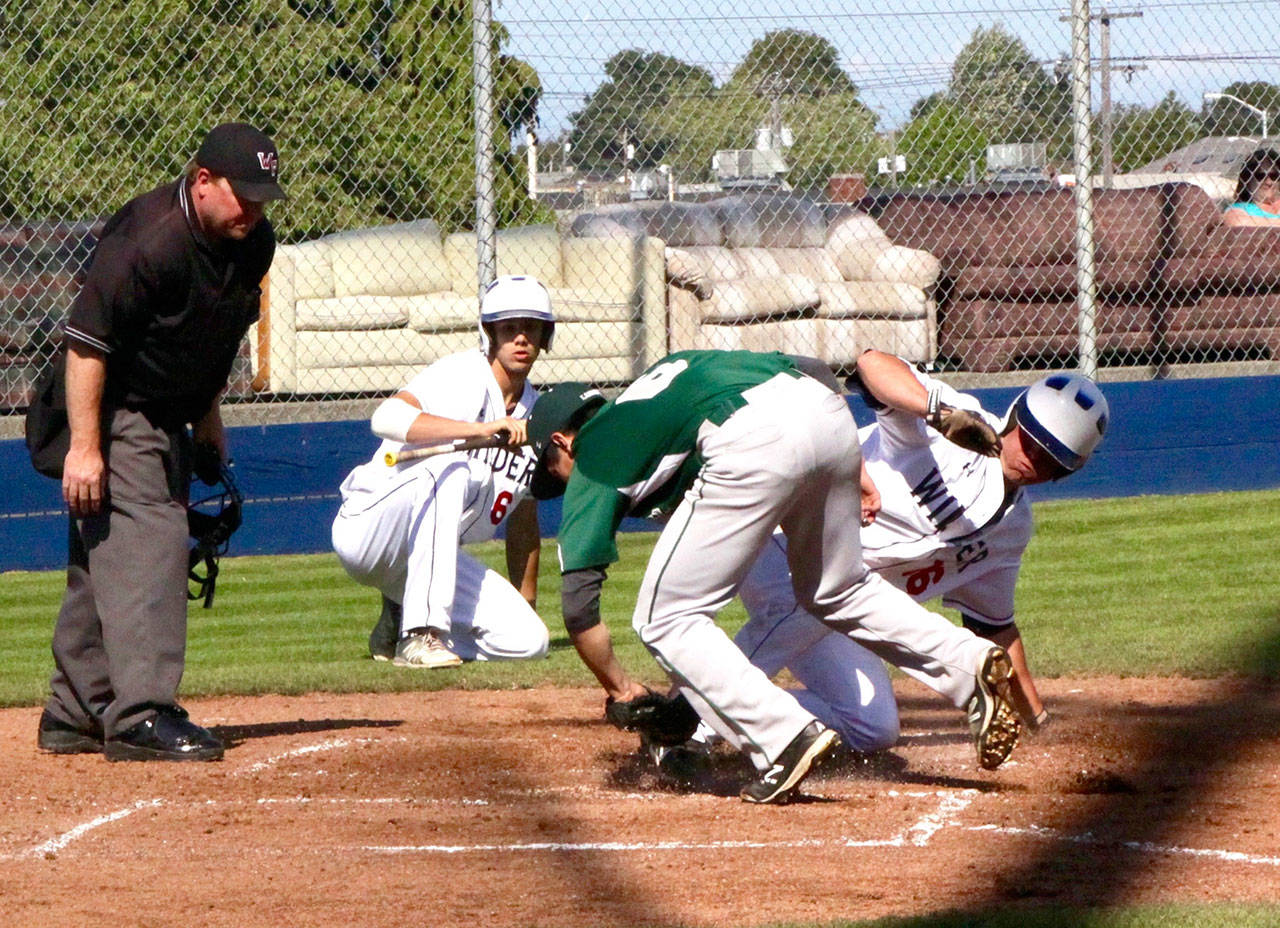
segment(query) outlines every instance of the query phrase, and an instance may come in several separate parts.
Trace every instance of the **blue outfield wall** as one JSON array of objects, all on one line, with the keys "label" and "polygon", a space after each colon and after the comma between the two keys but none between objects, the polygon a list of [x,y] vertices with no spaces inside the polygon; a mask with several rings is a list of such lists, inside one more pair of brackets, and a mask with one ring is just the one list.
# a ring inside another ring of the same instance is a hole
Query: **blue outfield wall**
[{"label": "blue outfield wall", "polygon": [[[1080,474],[1060,483],[1031,488],[1036,500],[1244,490],[1280,487],[1280,376],[1103,384],[1113,413],[1108,435],[1094,458]],[[371,455],[376,444],[365,421],[233,427],[229,436],[238,481],[246,498],[244,525],[231,541],[233,555],[329,551],[329,527],[338,506],[337,487],[348,470]],[[47,569],[65,566],[67,522],[57,482],[38,476],[30,467],[22,440],[0,440],[0,471],[5,477],[0,513],[0,570]],[[1014,387],[973,391],[988,409],[1004,410],[1018,391]],[[559,524],[559,502],[542,503],[541,518],[544,534],[553,535]],[[859,399],[850,400],[858,422],[870,422],[870,415]],[[629,521],[623,528],[649,527],[643,521]]]}]

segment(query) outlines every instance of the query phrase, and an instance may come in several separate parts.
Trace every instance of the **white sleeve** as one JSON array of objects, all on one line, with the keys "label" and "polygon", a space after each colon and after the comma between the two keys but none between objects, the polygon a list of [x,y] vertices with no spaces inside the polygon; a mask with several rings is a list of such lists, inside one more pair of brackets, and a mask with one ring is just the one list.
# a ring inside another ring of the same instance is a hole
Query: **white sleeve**
[{"label": "white sleeve", "polygon": [[441,359],[415,375],[402,390],[414,396],[424,412],[445,418],[469,422],[480,421],[487,396],[487,385],[478,379],[479,368],[467,362],[473,359],[460,355],[452,355]]},{"label": "white sleeve", "polygon": [[396,395],[383,401],[378,407],[371,418],[371,429],[377,437],[387,440],[404,443],[408,440],[408,432],[421,410]]}]

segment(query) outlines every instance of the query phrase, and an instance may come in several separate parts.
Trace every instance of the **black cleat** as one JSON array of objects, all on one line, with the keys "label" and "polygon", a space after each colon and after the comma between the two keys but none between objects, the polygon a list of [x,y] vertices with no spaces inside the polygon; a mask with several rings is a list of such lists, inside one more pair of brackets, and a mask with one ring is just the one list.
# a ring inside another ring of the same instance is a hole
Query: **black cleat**
[{"label": "black cleat", "polygon": [[63,754],[103,753],[103,738],[100,730],[86,730],[60,720],[45,710],[40,718],[37,743],[38,750],[46,753]]},{"label": "black cleat", "polygon": [[103,752],[109,761],[214,761],[223,758],[224,748],[222,742],[209,731],[189,721],[185,710],[177,706],[164,706],[153,716],[106,740]]},{"label": "black cleat", "polygon": [[754,803],[769,803],[781,801],[788,797],[821,758],[841,743],[837,733],[814,720],[805,727],[782,752],[767,771],[756,780],[744,787],[740,794],[743,800]]},{"label": "black cleat", "polygon": [[370,655],[374,661],[391,661],[395,658],[396,647],[400,634],[402,606],[383,595],[381,616],[370,634],[368,640]]}]

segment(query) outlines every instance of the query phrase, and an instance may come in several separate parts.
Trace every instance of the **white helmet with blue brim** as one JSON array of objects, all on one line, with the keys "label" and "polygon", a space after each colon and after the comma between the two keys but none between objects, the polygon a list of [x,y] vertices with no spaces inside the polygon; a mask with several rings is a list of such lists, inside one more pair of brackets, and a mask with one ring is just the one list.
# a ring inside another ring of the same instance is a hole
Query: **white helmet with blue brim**
[{"label": "white helmet with blue brim", "polygon": [[1076,471],[1083,466],[1101,441],[1107,427],[1110,415],[1108,402],[1095,382],[1081,375],[1068,373],[1056,373],[1043,378],[1019,394],[1011,405],[1006,416],[1003,432],[1007,432],[1015,424],[1069,473]]},{"label": "white helmet with blue brim", "polygon": [[539,319],[544,323],[540,349],[550,350],[554,333],[555,321],[548,290],[538,279],[528,275],[505,275],[497,278],[486,287],[482,296],[479,323],[481,348],[487,355],[490,345],[489,336],[484,326],[503,320],[517,318]]}]

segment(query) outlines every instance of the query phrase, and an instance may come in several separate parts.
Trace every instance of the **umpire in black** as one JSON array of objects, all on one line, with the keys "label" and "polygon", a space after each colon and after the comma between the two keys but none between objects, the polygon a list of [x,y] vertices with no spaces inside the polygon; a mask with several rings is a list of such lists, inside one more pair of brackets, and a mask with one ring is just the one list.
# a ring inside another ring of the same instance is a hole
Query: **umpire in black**
[{"label": "umpire in black", "polygon": [[270,137],[245,123],[227,123],[209,131],[185,176],[133,199],[108,220],[66,324],[66,389],[70,439],[61,485],[71,518],[67,584],[53,638],[55,664],[50,697],[39,724],[38,747],[53,753],[103,752],[109,760],[218,760],[224,748],[217,736],[190,721],[176,700],[186,649],[188,551],[186,507],[195,442],[227,455],[218,402],[246,329],[258,317],[260,284],[270,266],[275,248],[274,230],[264,216],[264,203],[286,196],[278,183],[278,152]]}]

